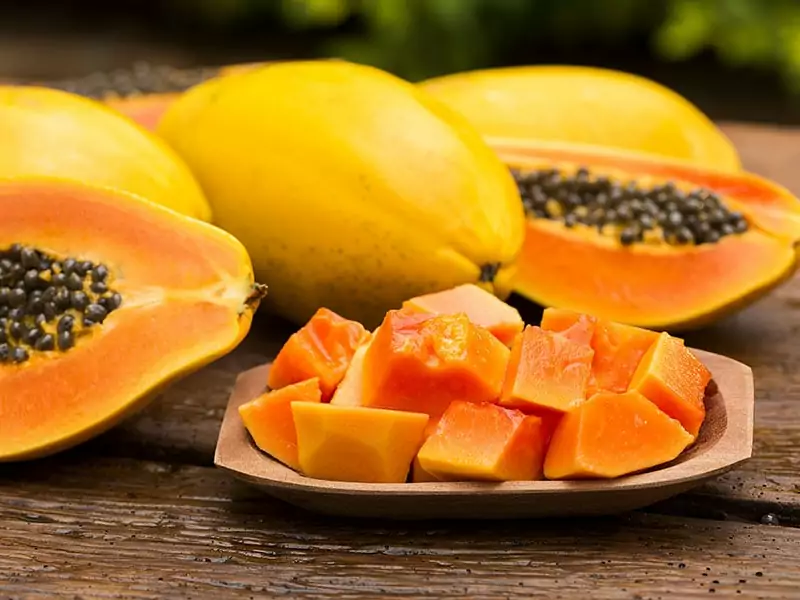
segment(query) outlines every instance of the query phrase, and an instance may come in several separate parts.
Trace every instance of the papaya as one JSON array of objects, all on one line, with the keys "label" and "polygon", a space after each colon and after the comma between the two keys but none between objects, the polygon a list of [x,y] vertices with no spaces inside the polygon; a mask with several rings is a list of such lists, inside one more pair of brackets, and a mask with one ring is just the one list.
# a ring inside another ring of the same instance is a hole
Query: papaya
[{"label": "papaya", "polygon": [[792,275],[797,267],[797,243],[800,238],[800,201],[783,188],[753,174],[714,171],[690,165],[574,145],[526,142],[500,155],[515,172],[527,213],[525,242],[517,263],[514,288],[519,295],[545,306],[564,308],[625,324],[660,330],[679,331],[706,325],[757,300]]},{"label": "papaya", "polygon": [[433,434],[424,443],[416,456],[420,466],[426,474],[440,480],[470,480],[505,481],[541,479],[545,449],[545,443],[541,419],[492,404],[455,401],[447,409]]},{"label": "papaya", "polygon": [[271,292],[264,306],[296,323],[303,323],[322,305],[373,330],[387,310],[398,307],[406,299],[472,282],[503,298],[510,294],[515,262],[524,238],[524,212],[513,176],[473,127],[462,117],[414,85],[378,69],[341,61],[281,62],[199,84],[181,95],[166,111],[156,130],[190,165],[211,204],[216,224],[241,239],[253,260],[257,279],[269,277]]},{"label": "papaya", "polygon": [[0,85],[0,129],[3,135],[3,143],[0,147],[0,178],[38,176],[53,177],[118,189],[153,201],[191,217],[207,221],[211,218],[210,207],[189,168],[165,142],[99,102],[63,91],[41,87]]},{"label": "papaya", "polygon": [[380,328],[378,328],[361,343],[356,349],[340,383],[336,388],[330,400],[332,404],[348,406],[363,406],[364,366],[364,358],[375,336]]},{"label": "papaya", "polygon": [[473,284],[464,284],[450,289],[421,296],[404,301],[402,305],[403,309],[424,312],[431,314],[453,314],[462,313],[466,314],[470,321],[488,330],[507,346],[511,346],[517,334],[522,331],[524,324],[521,316],[517,309],[511,306],[485,290]]},{"label": "papaya", "polygon": [[469,119],[490,144],[503,139],[557,141],[605,146],[644,153],[655,156],[689,161],[699,166],[730,171],[740,170],[741,164],[734,146],[715,124],[693,104],[673,91],[649,79],[620,71],[580,66],[543,65],[487,69],[438,77],[419,83],[422,88]]},{"label": "papaya", "polygon": [[372,483],[404,483],[407,479],[411,464],[421,445],[428,416],[424,414],[408,412],[292,401],[291,405],[296,431],[300,470],[306,476],[320,479]]},{"label": "papaya", "polygon": [[[653,331],[600,319],[565,309],[546,308],[543,313],[541,323],[542,329],[555,331],[590,345],[594,351],[589,382],[587,388],[587,396],[597,391],[607,391],[621,393],[627,391],[634,374],[645,354],[659,338],[659,334]],[[587,340],[589,330],[591,334]]]},{"label": "papaya", "polygon": [[434,421],[438,420],[452,401],[496,402],[499,397],[509,358],[509,349],[486,330],[470,322],[465,314],[433,316],[425,313],[410,313],[394,310],[388,312],[364,356],[362,392],[362,406],[425,413]]},{"label": "papaya", "polygon": [[276,390],[272,390],[240,406],[238,411],[247,430],[258,448],[295,470],[300,470],[298,455],[296,431],[291,406],[291,402],[321,402],[322,397],[319,377],[301,381]]},{"label": "papaya", "polygon": [[418,456],[414,458],[412,463],[411,476],[411,483],[418,483],[437,482],[439,479],[421,467]]},{"label": "papaya", "polygon": [[529,325],[519,334],[512,347],[499,402],[501,406],[520,408],[524,410],[562,413],[570,410],[585,400],[587,386],[591,372],[594,352],[589,345],[576,342],[565,337],[538,327]]},{"label": "papaya", "polygon": [[63,80],[42,82],[43,86],[67,91],[100,101],[149,130],[155,130],[161,117],[171,103],[183,92],[192,86],[217,76],[250,70],[262,63],[225,65],[220,67],[206,67],[182,69],[140,62],[129,68],[118,69],[110,72],[96,72],[82,77]]},{"label": "papaya", "polygon": [[283,346],[274,361],[268,375],[268,386],[273,389],[278,389],[291,384],[314,378],[318,380],[324,402],[328,402],[343,378],[358,347],[368,340],[370,335],[360,323],[345,319],[325,307],[319,309],[303,327],[292,335]]},{"label": "papaya", "polygon": [[596,394],[562,418],[551,439],[544,461],[544,476],[550,479],[614,478],[644,470],[673,460],[695,439],[675,420],[671,418],[641,394],[633,390],[620,394],[601,392]]},{"label": "papaya", "polygon": [[254,283],[252,265],[244,247],[228,233],[131,194],[112,189],[53,178],[20,178],[0,181],[0,359],[0,461],[37,458],[77,444],[105,430],[146,404],[162,387],[232,350],[249,331],[252,315],[265,289]]},{"label": "papaya", "polygon": [[705,409],[704,400],[706,388],[711,378],[711,373],[685,345],[683,341],[662,332],[641,360],[632,378],[629,389],[637,391],[655,404],[669,416],[679,421],[692,436],[696,437],[705,418]]}]

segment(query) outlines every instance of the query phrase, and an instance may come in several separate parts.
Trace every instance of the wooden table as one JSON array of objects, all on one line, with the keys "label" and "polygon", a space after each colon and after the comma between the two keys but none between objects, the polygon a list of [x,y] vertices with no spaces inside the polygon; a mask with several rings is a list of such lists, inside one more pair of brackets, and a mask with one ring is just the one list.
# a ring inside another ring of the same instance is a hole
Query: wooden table
[{"label": "wooden table", "polygon": [[[739,469],[696,490],[647,509],[610,518],[509,522],[368,522],[319,517],[269,499],[212,467],[212,457],[223,409],[236,373],[269,360],[292,329],[286,324],[260,315],[249,338],[233,353],[176,385],[141,415],[80,448],[37,463],[0,466],[0,598],[256,598],[273,595],[307,598],[406,597],[533,598],[703,598],[725,596],[745,598],[800,598],[800,400],[800,278],[796,278],[757,305],[713,327],[686,336],[693,346],[729,355],[754,367],[757,395],[755,457]],[[750,169],[772,177],[800,194],[800,132],[733,125],[727,127]]]}]

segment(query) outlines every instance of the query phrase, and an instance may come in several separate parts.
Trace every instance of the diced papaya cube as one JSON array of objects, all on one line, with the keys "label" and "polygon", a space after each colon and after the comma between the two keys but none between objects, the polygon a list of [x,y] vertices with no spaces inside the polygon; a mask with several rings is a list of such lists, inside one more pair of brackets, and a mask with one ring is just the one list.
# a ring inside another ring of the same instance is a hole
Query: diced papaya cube
[{"label": "diced papaya cube", "polygon": [[424,431],[428,421],[428,415],[408,412],[326,404],[295,402],[292,407],[297,436],[300,470],[306,476],[321,479],[370,483],[402,483],[406,481],[412,461],[424,441]]},{"label": "diced papaya cube", "polygon": [[437,315],[443,315],[465,313],[470,321],[488,330],[507,346],[511,345],[516,335],[523,330],[524,324],[522,317],[516,309],[489,292],[473,284],[464,284],[450,289],[416,297],[406,301],[402,305],[403,309],[429,313]]},{"label": "diced papaya cube", "polygon": [[364,360],[366,352],[374,338],[374,334],[370,338],[359,346],[356,350],[342,380],[337,387],[330,401],[330,404],[346,406],[361,406],[363,402],[364,366]]},{"label": "diced papaya cube", "polygon": [[417,456],[421,468],[437,479],[446,481],[463,480],[507,481],[540,479],[545,448],[541,419],[488,403],[473,403],[456,401],[452,403],[443,416],[436,430],[424,443]]},{"label": "diced papaya cube", "polygon": [[296,470],[299,468],[296,432],[291,407],[291,402],[301,402],[318,403],[322,401],[318,378],[312,378],[264,394],[240,406],[238,410],[246,428],[250,434],[257,447],[279,461]]},{"label": "diced papaya cube", "polygon": [[549,307],[544,310],[541,322],[541,329],[557,332],[577,343],[591,345],[592,340],[597,322],[596,317],[574,311]]},{"label": "diced papaya cube", "polygon": [[356,350],[370,335],[360,323],[346,319],[325,308],[320,308],[304,326],[289,338],[272,364],[268,378],[269,388],[278,389],[287,385],[315,377],[319,378],[323,401],[327,403],[342,378]]},{"label": "diced papaya cube", "polygon": [[671,418],[638,392],[632,391],[621,394],[600,392],[564,416],[552,436],[544,463],[544,475],[549,479],[613,478],[643,470],[665,463],[677,457],[694,440],[678,422]]},{"label": "diced papaya cube", "polygon": [[543,313],[542,328],[567,334],[574,339],[578,339],[587,319],[595,323],[591,341],[591,345],[595,352],[593,361],[591,378],[587,390],[589,396],[596,391],[610,391],[620,393],[627,390],[634,372],[645,353],[655,342],[659,334],[656,332],[603,319],[599,319],[571,310],[547,308]]},{"label": "diced papaya cube", "polygon": [[435,476],[423,469],[419,462],[418,456],[412,462],[411,479],[412,483],[436,482],[439,481]]},{"label": "diced papaya cube", "polygon": [[485,329],[472,323],[465,314],[435,316],[399,311],[389,311],[365,354],[364,367],[363,406],[427,413],[434,421],[441,416],[452,401],[459,400],[474,402],[496,402],[499,397],[510,350]]},{"label": "diced papaya cube", "polygon": [[519,408],[527,412],[551,411],[566,412],[586,399],[585,392],[591,370],[593,351],[588,345],[577,343],[558,334],[533,326],[527,326],[514,342],[500,399],[500,406]]},{"label": "diced papaya cube", "polygon": [[705,418],[705,389],[711,378],[711,374],[705,366],[684,344],[682,340],[662,333],[655,344],[650,348],[641,361],[631,381],[630,388],[639,392],[655,404],[668,415],[678,420],[691,435],[696,437]]}]

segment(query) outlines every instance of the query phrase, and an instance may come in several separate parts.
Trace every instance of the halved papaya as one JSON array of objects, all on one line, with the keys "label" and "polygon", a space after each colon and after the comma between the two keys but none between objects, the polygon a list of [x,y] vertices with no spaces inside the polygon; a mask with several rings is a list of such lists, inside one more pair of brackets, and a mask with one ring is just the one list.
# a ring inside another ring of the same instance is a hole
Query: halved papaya
[{"label": "halved papaya", "polygon": [[324,402],[328,402],[345,374],[358,347],[369,339],[370,335],[360,323],[346,319],[322,306],[303,327],[289,338],[274,360],[268,376],[268,386],[276,389],[311,378],[318,378]]},{"label": "halved papaya", "polygon": [[515,173],[527,212],[527,232],[517,267],[516,292],[545,306],[568,308],[613,321],[652,328],[678,330],[705,324],[747,305],[789,277],[797,267],[796,243],[800,240],[800,201],[786,190],[756,175],[706,170],[685,163],[664,161],[634,154],[582,146],[552,143],[510,141],[495,149]]},{"label": "halved papaya", "polygon": [[123,192],[54,179],[0,180],[0,346],[0,461],[39,457],[73,445],[107,429],[141,406],[165,385],[233,349],[249,330],[252,315],[264,290],[254,284],[251,261],[242,245],[233,237],[219,229]]},{"label": "halved papaya", "polygon": [[435,421],[442,415],[452,401],[496,402],[499,397],[510,352],[506,346],[485,329],[472,323],[465,314],[433,316],[429,314],[394,310],[388,312],[364,356],[363,406],[426,413]]},{"label": "halved papaya", "polygon": [[423,295],[404,301],[402,305],[403,309],[436,314],[453,314],[464,313],[474,323],[487,329],[501,341],[508,346],[512,344],[516,335],[523,330],[524,323],[519,313],[516,309],[484,289],[474,284],[463,284],[450,289]]}]

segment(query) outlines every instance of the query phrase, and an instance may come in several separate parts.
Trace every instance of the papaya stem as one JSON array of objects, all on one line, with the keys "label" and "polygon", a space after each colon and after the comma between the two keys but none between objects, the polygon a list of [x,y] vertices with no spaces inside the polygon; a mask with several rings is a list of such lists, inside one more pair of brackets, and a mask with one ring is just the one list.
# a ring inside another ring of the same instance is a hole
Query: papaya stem
[{"label": "papaya stem", "polygon": [[268,285],[259,283],[254,283],[252,289],[251,293],[246,300],[246,305],[257,306],[263,298],[267,296],[268,290]]}]

